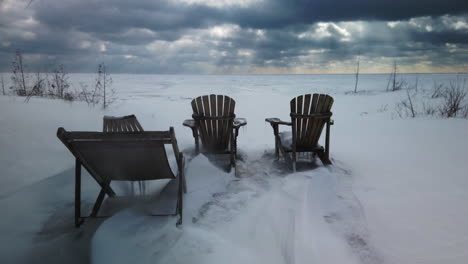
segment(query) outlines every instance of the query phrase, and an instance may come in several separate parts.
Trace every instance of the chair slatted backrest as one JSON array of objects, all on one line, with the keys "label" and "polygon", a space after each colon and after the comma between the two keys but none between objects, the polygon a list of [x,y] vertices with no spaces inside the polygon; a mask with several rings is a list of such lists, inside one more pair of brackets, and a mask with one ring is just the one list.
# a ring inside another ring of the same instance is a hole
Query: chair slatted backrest
[{"label": "chair slatted backrest", "polygon": [[104,116],[103,123],[103,132],[140,132],[144,130],[138,121],[135,115],[127,115],[129,116],[118,117]]},{"label": "chair slatted backrest", "polygon": [[170,179],[175,177],[169,165],[164,144],[174,144],[175,140],[175,136],[172,128],[168,131],[159,131],[132,133],[80,132],[67,132],[63,128],[59,128],[57,135],[72,153],[98,182],[107,182],[110,180],[122,180],[133,181],[163,179]]},{"label": "chair slatted backrest", "polygon": [[327,119],[332,115],[330,111],[334,101],[331,96],[324,94],[306,94],[293,98],[290,103],[292,123],[293,141],[297,147],[308,148],[313,147],[317,144]]},{"label": "chair slatted backrest", "polygon": [[211,151],[222,151],[227,149],[232,133],[233,121],[235,117],[234,111],[235,109],[235,101],[231,98],[227,96],[213,94],[198,97],[192,100],[193,117],[197,124],[202,143],[205,148]]}]

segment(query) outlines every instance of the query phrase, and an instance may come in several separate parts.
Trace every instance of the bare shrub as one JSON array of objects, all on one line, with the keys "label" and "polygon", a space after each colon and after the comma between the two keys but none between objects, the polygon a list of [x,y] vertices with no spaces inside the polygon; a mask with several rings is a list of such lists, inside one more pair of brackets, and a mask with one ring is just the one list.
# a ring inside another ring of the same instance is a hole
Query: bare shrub
[{"label": "bare shrub", "polygon": [[439,112],[442,116],[450,118],[451,117],[456,117],[459,112],[465,107],[463,104],[465,98],[467,94],[466,83],[466,79],[457,78],[457,80],[450,82],[448,87],[443,94],[443,100],[442,104],[439,108]]},{"label": "bare shrub", "polygon": [[464,118],[468,118],[468,105],[465,105],[462,110],[462,117]]},{"label": "bare shrub", "polygon": [[68,82],[68,75],[64,70],[63,64],[59,64],[61,65],[56,66],[52,74],[52,79],[51,83],[52,93],[50,93],[57,96],[60,98],[65,99],[65,94],[71,95],[71,93],[67,92],[67,91],[70,86]]},{"label": "bare shrub", "polygon": [[430,104],[426,104],[425,102],[422,103],[423,109],[423,113],[424,115],[428,115],[432,116],[436,114],[437,110],[437,108]]},{"label": "bare shrub", "polygon": [[100,103],[100,98],[96,85],[92,91],[90,90],[89,89],[88,85],[84,84],[85,83],[80,82],[80,86],[81,90],[78,94],[78,96],[79,100],[84,101],[89,105],[87,106],[94,106]]},{"label": "bare shrub", "polygon": [[[95,106],[99,104],[105,109],[115,100],[114,96],[115,92],[111,85],[113,81],[104,63],[99,63],[97,74],[93,88],[89,89],[87,85],[80,83],[81,90],[77,91],[70,91],[70,85],[68,81],[69,77],[62,64],[54,67],[52,71],[43,73],[37,72],[34,80],[30,79],[30,75],[27,73],[21,52],[18,50],[15,55],[15,59],[12,63],[12,85],[10,88],[17,95],[26,97],[25,102],[28,102],[33,96],[37,96],[55,98],[59,98],[70,102],[77,100],[84,101],[90,106]],[[1,78],[2,93],[5,95],[5,84],[2,75]]]},{"label": "bare shrub", "polygon": [[111,86],[113,81],[110,75],[107,71],[107,69],[105,63],[100,63],[98,66],[98,74],[96,78],[95,87],[94,91],[98,93],[102,98],[102,104],[104,109],[108,107],[108,105],[112,103],[114,99],[115,92]]},{"label": "bare shrub", "polygon": [[407,117],[415,118],[417,114],[414,103],[413,104],[414,98],[412,97],[416,96],[410,94],[409,90],[406,90],[407,94],[407,98],[403,100],[399,103],[397,104],[396,109],[397,112],[400,117],[400,118]]},{"label": "bare shrub", "polygon": [[439,83],[435,80],[433,82],[433,86],[432,91],[431,98],[439,98],[443,96],[446,90],[445,86],[443,84]]},{"label": "bare shrub", "polygon": [[36,78],[32,87],[28,92],[27,90],[26,100],[25,98],[24,102],[28,103],[32,96],[44,96],[45,87],[45,83],[41,73],[39,72],[38,72],[35,74]]},{"label": "bare shrub", "polygon": [[62,98],[63,100],[71,102],[75,100],[75,96],[76,97],[74,93],[70,92],[66,92],[63,94],[63,98]]},{"label": "bare shrub", "polygon": [[397,91],[407,87],[407,83],[406,80],[402,79],[398,80],[397,74],[398,70],[397,69],[397,65],[396,61],[394,61],[393,66],[393,68],[388,81],[386,91]]},{"label": "bare shrub", "polygon": [[32,88],[29,94],[31,94],[35,96],[44,96],[45,94],[45,90],[46,86],[45,79],[41,73],[39,72],[38,71],[35,75],[36,77]]},{"label": "bare shrub", "polygon": [[4,79],[3,75],[1,75],[1,79],[2,91],[2,95],[6,95],[5,90],[5,86]]},{"label": "bare shrub", "polygon": [[12,63],[12,74],[13,74],[11,78],[13,83],[12,87],[17,96],[27,96],[27,80],[29,76],[25,71],[25,66],[23,63],[23,58],[21,52],[17,49],[15,56],[15,58]]}]

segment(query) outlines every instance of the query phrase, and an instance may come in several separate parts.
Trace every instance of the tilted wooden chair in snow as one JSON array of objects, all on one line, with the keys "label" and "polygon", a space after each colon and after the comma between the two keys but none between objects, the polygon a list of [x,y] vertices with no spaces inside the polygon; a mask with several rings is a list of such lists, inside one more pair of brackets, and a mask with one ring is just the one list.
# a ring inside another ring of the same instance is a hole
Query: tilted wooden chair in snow
[{"label": "tilted wooden chair in snow", "polygon": [[191,128],[195,141],[196,153],[200,153],[199,140],[200,137],[202,144],[202,152],[221,154],[230,154],[230,162],[231,166],[235,167],[237,151],[237,137],[239,132],[239,128],[247,124],[246,118],[236,118],[234,113],[235,109],[235,101],[230,97],[222,95],[217,95],[211,94],[198,97],[192,100],[191,104],[193,112],[192,119],[184,120],[183,125]]},{"label": "tilted wooden chair in snow", "polygon": [[[275,154],[278,159],[280,151],[287,162],[291,164],[294,171],[296,171],[296,157],[298,152],[311,152],[318,155],[322,162],[326,165],[332,164],[329,158],[330,144],[329,145],[330,134],[330,125],[333,124],[331,108],[334,100],[331,96],[324,94],[306,94],[294,98],[290,101],[291,117],[291,122],[282,121],[277,118],[270,118],[264,119],[272,125],[275,138]],[[326,124],[325,148],[318,144],[323,128]],[[284,125],[291,126],[291,132],[279,132],[279,125]],[[292,157],[288,156],[291,152]]]},{"label": "tilted wooden chair in snow", "polygon": [[[135,132],[116,133],[94,132],[68,132],[63,128],[58,129],[57,136],[76,158],[75,167],[75,226],[79,227],[86,217],[81,217],[81,166],[83,166],[96,181],[100,185],[101,189],[90,216],[96,217],[106,195],[112,198],[116,195],[110,185],[111,181],[140,181],[164,179],[172,179],[163,191],[165,199],[172,201],[163,205],[164,213],[155,215],[179,215],[178,225],[182,223],[183,193],[187,190],[184,175],[184,158],[178,147],[173,127],[167,131]],[[171,144],[176,158],[178,171],[176,176],[172,171],[168,162],[165,148],[165,144]]]}]

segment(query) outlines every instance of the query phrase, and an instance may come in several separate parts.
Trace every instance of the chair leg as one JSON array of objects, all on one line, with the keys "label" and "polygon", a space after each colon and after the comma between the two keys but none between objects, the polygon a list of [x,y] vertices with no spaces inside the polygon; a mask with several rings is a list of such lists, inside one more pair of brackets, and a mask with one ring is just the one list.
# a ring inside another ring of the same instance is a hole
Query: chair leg
[{"label": "chair leg", "polygon": [[179,216],[179,218],[177,222],[176,221],[176,226],[180,226],[183,222],[183,218],[182,205],[183,201],[182,203],[182,199],[181,197],[177,204],[177,213]]},{"label": "chair leg", "polygon": [[179,211],[180,217],[178,222],[180,223],[178,224],[182,224],[183,222],[183,195],[181,191],[180,200],[180,206]]},{"label": "chair leg", "polygon": [[199,154],[199,139],[198,135],[197,128],[192,128],[192,131],[195,142],[195,154]]},{"label": "chair leg", "polygon": [[329,119],[326,123],[326,130],[325,147],[325,157],[327,161],[331,163],[329,159],[330,145],[330,128],[331,124]]},{"label": "chair leg", "polygon": [[279,146],[278,139],[275,135],[275,156],[276,160],[279,160]]},{"label": "chair leg", "polygon": [[236,147],[237,149],[236,142],[236,138],[235,133],[236,132],[232,131],[231,138],[230,155],[230,162],[231,168],[235,168],[236,166]]},{"label": "chair leg", "polygon": [[183,196],[185,185],[185,180],[183,176],[183,174],[181,174],[181,176],[179,180],[179,183],[178,196],[176,210],[177,214],[179,214],[179,218],[176,224],[178,226],[182,224],[183,218]]},{"label": "chair leg", "polygon": [[279,149],[286,162],[291,166],[295,166],[293,164],[293,161],[289,155],[289,153],[285,151],[284,147],[282,145],[280,141],[278,145],[279,147]]},{"label": "chair leg", "polygon": [[326,155],[325,151],[321,151],[317,153],[317,154],[324,165],[330,165],[332,164],[328,157],[327,158],[327,153]]},{"label": "chair leg", "polygon": [[81,219],[81,162],[77,159],[76,158],[75,167],[75,227],[78,228],[84,221],[82,217]]},{"label": "chair leg", "polygon": [[92,217],[96,217],[102,204],[106,194],[105,190],[101,189],[101,190],[97,198],[92,211],[91,215]]},{"label": "chair leg", "polygon": [[184,173],[180,174],[182,175],[183,192],[186,193],[187,193],[187,185],[185,177],[185,174]]},{"label": "chair leg", "polygon": [[297,155],[295,151],[293,151],[292,154],[292,166],[293,172],[296,172],[296,155]]},{"label": "chair leg", "polygon": [[279,132],[278,125],[272,125],[274,131],[275,141],[275,154],[276,160],[279,160]]}]

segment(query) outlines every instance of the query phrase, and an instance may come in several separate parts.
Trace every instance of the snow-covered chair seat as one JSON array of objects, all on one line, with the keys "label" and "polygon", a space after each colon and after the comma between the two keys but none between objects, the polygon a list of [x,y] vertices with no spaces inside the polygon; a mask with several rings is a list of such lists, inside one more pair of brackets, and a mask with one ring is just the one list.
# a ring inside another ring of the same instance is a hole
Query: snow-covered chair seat
[{"label": "snow-covered chair seat", "polygon": [[[329,148],[330,126],[333,124],[331,108],[334,100],[331,96],[324,94],[307,94],[293,98],[290,102],[291,113],[290,111],[291,122],[283,121],[278,118],[268,118],[264,120],[271,124],[275,138],[275,154],[278,159],[280,151],[287,162],[291,164],[294,171],[296,170],[296,153],[301,152],[311,152],[316,153],[325,165],[331,164],[329,157]],[[318,144],[323,128],[326,124],[325,148]],[[279,132],[279,125],[286,125],[291,127],[290,132]]]},{"label": "snow-covered chair seat", "polygon": [[[177,145],[174,129],[170,127],[169,131],[115,132],[111,133],[105,132],[68,132],[63,128],[58,129],[57,136],[76,158],[75,169],[75,226],[79,227],[86,217],[81,217],[81,166],[83,166],[102,188],[90,216],[96,217],[106,194],[110,197],[116,196],[110,185],[111,181],[140,181],[166,179],[172,180],[171,188],[172,192],[170,196],[174,198],[175,211],[169,215],[179,215],[179,225],[182,220],[182,200],[183,192],[186,188],[184,176],[184,158]],[[177,174],[173,173],[169,164],[166,152],[165,145],[171,145],[177,162]]]}]

